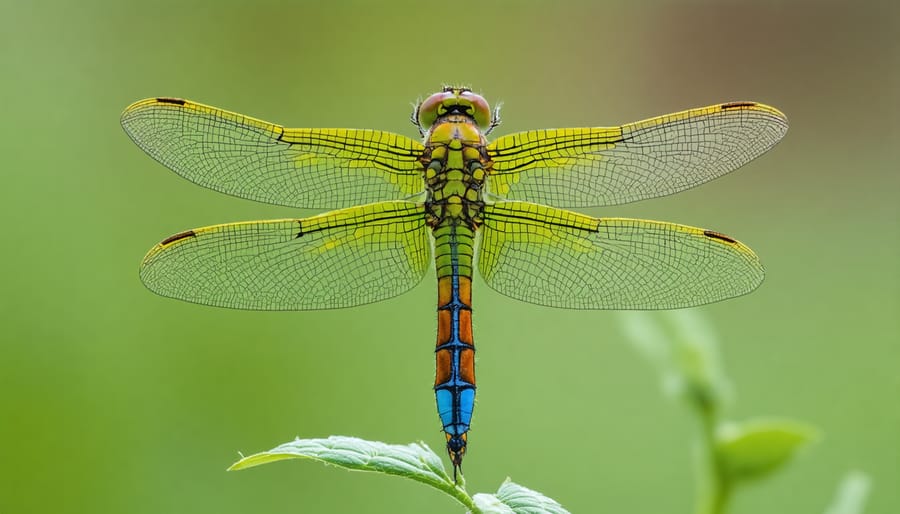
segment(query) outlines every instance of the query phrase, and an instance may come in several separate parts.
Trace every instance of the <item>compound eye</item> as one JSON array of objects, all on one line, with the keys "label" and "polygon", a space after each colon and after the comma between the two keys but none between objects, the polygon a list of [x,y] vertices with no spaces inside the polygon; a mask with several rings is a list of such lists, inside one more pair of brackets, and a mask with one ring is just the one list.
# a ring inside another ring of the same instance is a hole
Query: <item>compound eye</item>
[{"label": "compound eye", "polygon": [[418,106],[418,122],[423,129],[428,129],[433,125],[439,115],[439,109],[445,100],[453,96],[452,92],[444,91],[431,95]]},{"label": "compound eye", "polygon": [[490,126],[492,116],[488,102],[481,96],[470,91],[464,91],[460,94],[460,98],[467,100],[471,104],[472,108],[470,114],[480,128],[485,129]]}]

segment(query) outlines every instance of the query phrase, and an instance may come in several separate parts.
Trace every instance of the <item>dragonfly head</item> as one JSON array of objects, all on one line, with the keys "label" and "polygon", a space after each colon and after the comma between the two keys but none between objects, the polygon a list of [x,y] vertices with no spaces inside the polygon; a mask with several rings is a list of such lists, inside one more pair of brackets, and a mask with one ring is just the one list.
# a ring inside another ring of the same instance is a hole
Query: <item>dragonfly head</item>
[{"label": "dragonfly head", "polygon": [[469,88],[445,87],[442,91],[431,95],[417,106],[415,116],[421,129],[427,130],[441,117],[453,114],[461,114],[473,120],[477,126],[483,129],[489,129],[492,125],[494,118],[488,103],[482,96],[474,93]]},{"label": "dragonfly head", "polygon": [[466,451],[467,438],[465,432],[461,435],[454,435],[446,434],[447,440],[447,450],[454,468],[454,481],[456,478],[457,470],[461,468],[461,463]]}]

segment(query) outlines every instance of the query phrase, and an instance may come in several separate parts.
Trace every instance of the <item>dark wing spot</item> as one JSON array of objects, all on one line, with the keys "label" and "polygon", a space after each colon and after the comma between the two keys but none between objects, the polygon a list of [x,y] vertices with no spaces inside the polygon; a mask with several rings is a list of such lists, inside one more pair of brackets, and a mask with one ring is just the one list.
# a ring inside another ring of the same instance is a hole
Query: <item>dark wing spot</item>
[{"label": "dark wing spot", "polygon": [[184,106],[186,102],[184,99],[164,97],[159,97],[155,99],[160,103],[164,103]]},{"label": "dark wing spot", "polygon": [[733,102],[731,103],[722,104],[721,107],[722,110],[734,109],[746,107],[753,107],[757,105],[755,102]]},{"label": "dark wing spot", "polygon": [[723,234],[712,231],[706,230],[703,232],[704,236],[714,239],[717,239],[725,242],[733,244],[737,243],[737,241]]},{"label": "dark wing spot", "polygon": [[171,236],[167,238],[160,243],[161,246],[169,245],[179,240],[197,236],[193,230],[189,230]]}]

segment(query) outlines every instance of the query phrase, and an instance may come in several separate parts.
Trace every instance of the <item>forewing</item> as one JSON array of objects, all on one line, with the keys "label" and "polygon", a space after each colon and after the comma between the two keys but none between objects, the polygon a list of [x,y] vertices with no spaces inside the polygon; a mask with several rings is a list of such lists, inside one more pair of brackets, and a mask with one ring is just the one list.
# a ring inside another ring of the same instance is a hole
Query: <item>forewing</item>
[{"label": "forewing", "polygon": [[675,113],[617,127],[534,130],[503,136],[487,147],[494,166],[487,182],[490,192],[506,199],[527,201],[563,207],[586,207],[620,204],[672,194],[701,184],[735,170],[768,150],[782,138],[787,129],[787,119],[778,109],[752,102],[734,102]]},{"label": "forewing", "polygon": [[132,104],[123,113],[121,122],[128,135],[148,154],[183,177],[202,186],[239,197],[292,207],[328,209],[401,198],[423,191],[424,183],[418,158],[423,148],[420,143],[404,136],[376,130],[339,129],[291,129],[227,111],[181,99],[151,98]]},{"label": "forewing", "polygon": [[488,285],[500,293],[522,301],[548,306],[575,309],[669,309],[701,305],[745,294],[756,288],[764,279],[764,270],[757,256],[746,246],[722,234],[682,225],[645,220],[614,218],[595,218],[572,212],[524,202],[502,202],[485,207],[478,258],[480,272]]},{"label": "forewing", "polygon": [[430,264],[431,246],[422,204],[398,201],[378,203],[331,212],[308,218],[224,224],[184,232],[170,237],[150,250],[141,266],[140,276],[146,286],[158,294],[191,302],[224,307],[259,310],[300,310],[341,308],[378,301],[401,294],[419,283]]}]

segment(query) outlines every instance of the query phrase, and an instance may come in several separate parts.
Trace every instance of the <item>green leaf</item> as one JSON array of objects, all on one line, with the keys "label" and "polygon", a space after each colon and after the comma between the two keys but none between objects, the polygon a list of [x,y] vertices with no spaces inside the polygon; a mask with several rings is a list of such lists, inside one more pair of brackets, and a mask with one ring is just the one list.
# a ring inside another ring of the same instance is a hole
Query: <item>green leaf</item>
[{"label": "green leaf", "polygon": [[716,455],[726,479],[731,481],[757,479],[767,475],[781,467],[793,457],[799,449],[818,439],[818,431],[812,426],[789,420],[757,420],[738,424],[724,425],[717,433]]},{"label": "green leaf", "polygon": [[478,494],[474,496],[475,504],[486,514],[570,514],[559,503],[537,492],[514,483],[507,479],[500,487],[496,495],[484,494]]},{"label": "green leaf", "polygon": [[471,498],[461,485],[455,483],[446,472],[441,459],[422,442],[408,445],[394,445],[342,436],[332,436],[325,439],[298,439],[268,451],[244,457],[230,467],[228,471],[239,470],[287,459],[310,459],[350,470],[374,472],[404,477],[427,484],[449,495],[476,514],[521,514],[553,513],[568,514],[558,503],[536,492],[506,480],[495,495],[480,493]]},{"label": "green leaf", "polygon": [[376,472],[409,478],[443,490],[450,488],[458,489],[446,472],[441,459],[423,443],[404,445],[394,445],[342,436],[332,436],[325,439],[299,439],[279,446],[271,450],[242,458],[228,469],[239,470],[286,459],[310,459],[341,467],[350,470]]}]

